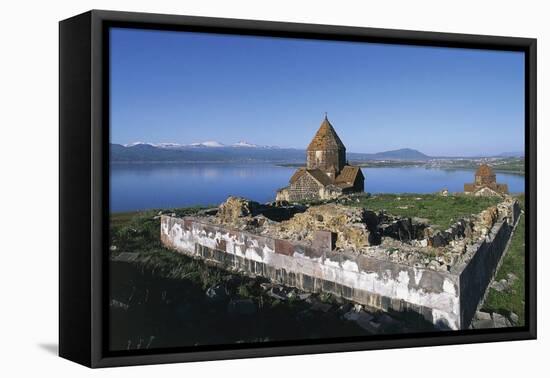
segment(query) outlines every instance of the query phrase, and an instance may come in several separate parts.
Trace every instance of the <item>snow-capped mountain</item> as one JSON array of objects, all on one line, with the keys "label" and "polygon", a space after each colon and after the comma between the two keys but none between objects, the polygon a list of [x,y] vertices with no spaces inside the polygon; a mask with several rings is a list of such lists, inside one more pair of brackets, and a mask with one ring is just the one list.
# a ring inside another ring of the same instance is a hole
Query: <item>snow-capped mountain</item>
[{"label": "snow-capped mountain", "polygon": [[191,143],[190,146],[197,147],[225,147],[225,145],[217,141],[203,141],[205,142],[201,142]]},{"label": "snow-capped mountain", "polygon": [[185,144],[169,142],[158,143],[140,142],[135,142],[124,144],[122,145],[125,147],[146,146],[150,146],[163,149],[175,149],[198,148],[219,148],[223,147],[228,148],[256,148],[275,149],[281,147],[275,146],[268,146],[260,145],[241,140],[235,143],[231,144],[226,144],[213,140],[208,140],[208,141],[189,143],[191,144]]},{"label": "snow-capped mountain", "polygon": [[187,146],[183,144],[173,143],[158,143],[138,142],[133,142],[131,143],[123,144],[124,147],[148,146],[159,148],[168,149],[176,149],[185,147]]},{"label": "snow-capped mountain", "polygon": [[297,149],[259,146],[246,142],[241,142],[233,144],[224,144],[214,141],[208,141],[204,142],[189,144],[167,143],[130,143],[125,146],[120,144],[110,144],[110,159],[114,162],[146,162],[150,161],[161,162],[178,162],[180,161],[193,162],[301,162],[304,157],[304,151]]},{"label": "snow-capped mountain", "polygon": [[175,149],[180,148],[185,146],[185,145],[177,143],[158,143],[154,144],[150,144],[153,145],[153,146],[158,148]]},{"label": "snow-capped mountain", "polygon": [[242,141],[240,141],[236,143],[232,144],[232,147],[238,147],[253,148],[257,148],[261,146],[244,141],[240,140]]},{"label": "snow-capped mountain", "polygon": [[154,145],[150,143],[143,142],[137,141],[139,142],[135,142],[124,144],[122,145],[125,147],[132,147],[140,145],[147,145],[154,146]]}]

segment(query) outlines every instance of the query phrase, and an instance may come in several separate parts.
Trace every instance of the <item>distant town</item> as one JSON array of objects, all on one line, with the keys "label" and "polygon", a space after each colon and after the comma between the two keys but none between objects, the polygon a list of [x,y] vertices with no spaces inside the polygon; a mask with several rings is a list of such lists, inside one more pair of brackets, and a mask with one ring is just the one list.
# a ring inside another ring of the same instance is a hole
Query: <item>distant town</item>
[{"label": "distant town", "polygon": [[433,158],[426,160],[382,160],[360,161],[352,161],[353,163],[362,167],[368,167],[372,168],[381,167],[398,167],[413,166],[437,169],[461,169],[474,170],[482,163],[490,164],[494,171],[498,172],[518,174],[524,175],[525,172],[524,157],[479,157],[477,158]]}]

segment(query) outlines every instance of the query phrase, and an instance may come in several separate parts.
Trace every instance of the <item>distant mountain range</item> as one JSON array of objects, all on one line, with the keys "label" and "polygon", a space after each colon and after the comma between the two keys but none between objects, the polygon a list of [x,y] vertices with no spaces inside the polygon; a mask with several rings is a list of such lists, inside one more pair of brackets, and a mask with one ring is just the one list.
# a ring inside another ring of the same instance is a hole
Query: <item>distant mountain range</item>
[{"label": "distant mountain range", "polygon": [[[253,162],[300,163],[305,161],[305,150],[272,146],[262,146],[243,141],[228,145],[215,141],[207,141],[189,144],[165,143],[156,144],[139,142],[124,145],[111,143],[110,148],[112,162],[211,162]],[[407,148],[375,153],[347,153],[348,160],[353,161],[386,160],[421,161],[439,158],[429,156],[419,151]],[[497,157],[510,157],[521,156],[524,154],[504,153]]]},{"label": "distant mountain range", "polygon": [[217,141],[210,140],[208,141],[191,143],[191,144],[165,143],[154,143],[136,142],[128,144],[122,145],[125,147],[132,147],[140,145],[147,145],[160,148],[169,149],[187,149],[193,147],[208,147],[212,148],[233,147],[256,148],[280,148],[275,146],[265,146],[253,144],[242,140],[230,145],[226,145],[222,143]]},{"label": "distant mountain range", "polygon": [[171,161],[192,162],[244,162],[248,161],[267,162],[297,162],[304,161],[305,155],[303,150],[284,148],[279,148],[268,146],[258,146],[244,142],[239,142],[232,145],[224,145],[220,143],[212,141],[204,142],[187,145],[167,144],[155,144],[139,143],[126,145],[114,144],[110,144],[111,161],[116,162],[167,162]]},{"label": "distant mountain range", "polygon": [[392,150],[388,151],[369,154],[363,153],[348,153],[347,155],[349,160],[359,160],[357,161],[366,160],[429,160],[431,157],[419,151],[413,149],[407,148]]}]

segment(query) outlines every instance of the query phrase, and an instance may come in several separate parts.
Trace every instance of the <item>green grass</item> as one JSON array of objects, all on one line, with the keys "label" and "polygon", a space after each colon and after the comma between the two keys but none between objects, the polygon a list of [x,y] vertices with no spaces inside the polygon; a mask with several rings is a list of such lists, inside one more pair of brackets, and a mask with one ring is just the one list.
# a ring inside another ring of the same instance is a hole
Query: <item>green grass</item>
[{"label": "green grass", "polygon": [[351,206],[364,207],[376,211],[383,210],[392,215],[406,217],[416,217],[428,219],[434,228],[446,229],[462,217],[478,213],[490,206],[494,206],[501,201],[499,197],[478,197],[462,195],[455,195],[446,197],[434,194],[407,194],[403,195],[387,194],[381,194],[368,197],[359,197],[360,201],[356,202],[352,201]]},{"label": "green grass", "polygon": [[[519,316],[518,325],[525,325],[525,226],[524,215],[522,215],[512,238],[509,248],[497,273],[495,279],[497,280],[504,279],[508,279],[508,273],[512,273],[517,276],[509,291],[499,292],[491,288],[483,305],[483,311],[490,312],[496,312],[508,316],[512,311]],[[523,206],[523,195],[518,198]]]},{"label": "green grass", "polygon": [[[111,214],[110,233],[110,246],[116,246],[116,250],[108,251],[114,257],[122,252],[138,253],[139,258],[133,262],[153,271],[159,276],[169,278],[190,280],[193,284],[199,285],[205,290],[210,287],[227,281],[229,277],[235,278],[234,275],[220,268],[185,255],[177,253],[162,246],[160,239],[160,220],[157,209],[130,213],[119,213]],[[254,298],[261,306],[272,307],[279,307],[284,310],[300,305],[304,305],[291,300],[283,303],[268,296],[262,288],[261,283],[267,281],[259,277],[255,279],[244,276],[238,276],[237,284],[232,290],[234,295],[244,298]],[[201,208],[186,208],[184,209],[172,209],[165,212],[169,214],[174,213],[178,216],[182,216],[195,214]]]},{"label": "green grass", "polygon": [[[117,247],[109,253],[114,256],[122,252],[139,253],[139,261],[152,267],[165,276],[177,278],[185,278],[200,284],[205,288],[220,282],[224,273],[220,269],[210,266],[186,256],[174,252],[163,247],[160,241],[160,220],[157,209],[137,212],[111,214],[110,231],[110,247]],[[166,213],[174,213],[178,216],[192,215],[203,208],[193,206],[192,208],[172,209]]]},{"label": "green grass", "polygon": [[[160,220],[158,216],[160,209],[141,211],[117,213],[111,214],[110,221],[110,235],[111,245],[117,246],[117,251],[124,252],[141,251],[149,249],[156,249],[161,247],[160,238]],[[174,213],[178,217],[195,214],[206,207],[191,207],[187,208],[171,209],[167,211],[163,211],[164,214],[170,214]]]}]

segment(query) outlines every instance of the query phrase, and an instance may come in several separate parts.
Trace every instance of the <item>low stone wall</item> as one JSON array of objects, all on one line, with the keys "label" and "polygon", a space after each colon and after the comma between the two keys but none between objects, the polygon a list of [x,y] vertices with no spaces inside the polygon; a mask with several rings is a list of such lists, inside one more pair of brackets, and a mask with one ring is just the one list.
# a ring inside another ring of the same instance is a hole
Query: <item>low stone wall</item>
[{"label": "low stone wall", "polygon": [[164,245],[187,255],[211,261],[228,269],[252,275],[260,275],[279,283],[312,292],[329,292],[359,303],[386,310],[404,311],[409,310],[422,314],[426,319],[444,328],[456,329],[460,327],[459,310],[458,281],[456,276],[446,272],[438,272],[427,269],[410,267],[386,261],[379,260],[360,255],[333,252],[296,243],[233,230],[203,222],[199,219],[189,217],[181,218],[161,216],[161,239]]},{"label": "low stone wall", "polygon": [[331,243],[330,237],[320,235],[321,244],[315,243],[316,248],[300,243],[258,235],[204,222],[202,219],[193,217],[177,218],[163,215],[161,219],[161,240],[165,246],[187,255],[209,261],[229,270],[236,271],[249,275],[263,276],[275,282],[312,292],[328,292],[365,305],[385,310],[414,311],[443,329],[454,329],[467,328],[501,258],[513,227],[517,219],[504,219],[495,224],[487,238],[481,244],[472,246],[472,258],[450,272],[444,272],[404,265],[352,253],[333,252],[328,244],[323,247],[322,240]]},{"label": "low stone wall", "polygon": [[477,310],[478,306],[483,299],[491,281],[494,277],[500,262],[505,252],[521,213],[520,204],[516,202],[513,204],[512,217],[503,219],[495,224],[485,239],[468,247],[467,254],[472,255],[467,263],[461,265],[456,268],[460,283],[460,305],[462,324],[468,326],[471,322]]}]

